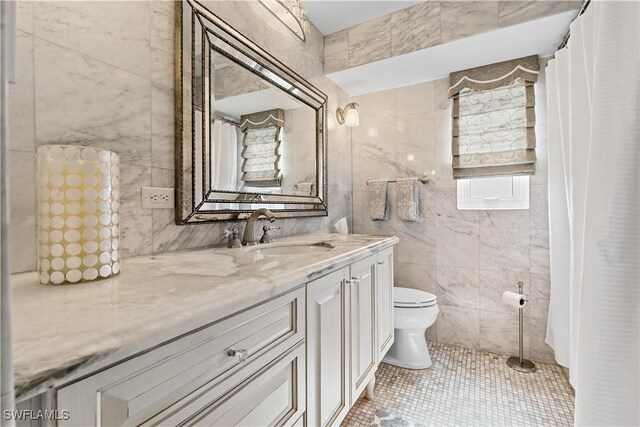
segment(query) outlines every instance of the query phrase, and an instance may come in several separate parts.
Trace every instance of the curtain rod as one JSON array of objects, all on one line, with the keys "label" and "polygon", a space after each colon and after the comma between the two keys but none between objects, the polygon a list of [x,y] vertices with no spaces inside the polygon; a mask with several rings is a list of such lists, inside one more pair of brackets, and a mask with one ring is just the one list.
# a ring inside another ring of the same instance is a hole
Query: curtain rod
[{"label": "curtain rod", "polygon": [[226,117],[219,115],[215,114],[217,115],[214,115],[214,122],[215,120],[219,120],[225,122],[226,122],[235,126],[239,128],[240,124]]},{"label": "curtain rod", "polygon": [[[584,13],[591,1],[592,0],[585,0],[576,16],[573,18],[571,22],[572,22]],[[557,50],[564,48],[567,44],[570,37],[570,29],[569,29],[563,38],[561,43],[558,47]]]}]

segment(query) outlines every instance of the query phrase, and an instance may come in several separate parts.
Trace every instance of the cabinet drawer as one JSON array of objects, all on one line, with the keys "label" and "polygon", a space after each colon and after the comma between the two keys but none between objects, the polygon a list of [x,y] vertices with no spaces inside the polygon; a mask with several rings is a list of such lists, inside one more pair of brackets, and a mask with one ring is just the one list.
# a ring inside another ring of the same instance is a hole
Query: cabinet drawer
[{"label": "cabinet drawer", "polygon": [[[183,337],[109,369],[57,390],[57,407],[69,410],[71,418],[59,425],[137,425],[161,412],[205,385],[219,384],[218,391],[224,394],[305,337],[304,289],[299,289]],[[228,354],[230,350],[247,350],[247,360],[242,362]]]},{"label": "cabinet drawer", "polygon": [[180,408],[167,416],[157,416],[144,425],[185,426],[293,426],[305,411],[305,347],[303,342],[296,347],[282,355],[257,372],[240,385],[222,396],[215,390],[215,386],[210,388],[205,387],[193,394],[198,396],[187,402],[181,402],[176,406]]}]

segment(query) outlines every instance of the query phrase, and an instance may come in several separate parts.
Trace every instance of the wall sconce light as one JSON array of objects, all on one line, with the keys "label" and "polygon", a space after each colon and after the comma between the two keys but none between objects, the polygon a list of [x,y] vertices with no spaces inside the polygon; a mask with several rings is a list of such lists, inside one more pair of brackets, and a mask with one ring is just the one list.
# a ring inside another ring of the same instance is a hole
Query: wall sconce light
[{"label": "wall sconce light", "polygon": [[306,16],[306,12],[301,5],[299,0],[259,0],[265,8],[266,8],[286,26],[303,41],[305,41],[306,35],[310,29],[310,25]]},{"label": "wall sconce light", "polygon": [[336,117],[339,124],[344,124],[350,127],[359,126],[359,115],[357,110],[358,104],[354,102],[351,102],[342,109],[338,108],[336,111]]},{"label": "wall sconce light", "polygon": [[347,104],[343,109],[339,108],[336,111],[336,119],[339,124],[343,124],[349,127],[354,127],[359,125],[359,114],[357,108],[360,105],[352,101],[351,103]]}]

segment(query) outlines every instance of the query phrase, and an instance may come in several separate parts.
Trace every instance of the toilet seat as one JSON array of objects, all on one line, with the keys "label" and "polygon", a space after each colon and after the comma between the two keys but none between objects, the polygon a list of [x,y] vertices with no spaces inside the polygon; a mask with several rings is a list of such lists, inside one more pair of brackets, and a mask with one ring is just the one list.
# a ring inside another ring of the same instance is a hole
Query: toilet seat
[{"label": "toilet seat", "polygon": [[394,307],[403,308],[421,308],[435,306],[437,302],[436,296],[430,293],[420,290],[400,287],[396,287],[394,290]]}]

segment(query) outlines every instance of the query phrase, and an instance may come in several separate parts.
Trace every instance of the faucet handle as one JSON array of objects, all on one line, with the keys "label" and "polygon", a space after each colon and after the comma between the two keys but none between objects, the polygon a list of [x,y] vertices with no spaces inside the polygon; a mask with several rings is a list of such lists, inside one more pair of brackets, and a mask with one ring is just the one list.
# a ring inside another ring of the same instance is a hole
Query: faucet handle
[{"label": "faucet handle", "polygon": [[239,233],[238,229],[234,227],[231,227],[224,230],[222,234],[225,239],[227,239],[227,248],[236,248],[243,247],[239,238]]},{"label": "faucet handle", "polygon": [[266,243],[270,243],[273,241],[272,240],[268,232],[272,230],[279,230],[282,228],[279,226],[269,226],[265,225],[264,227],[263,225],[263,234],[260,240],[261,245],[262,244]]}]

